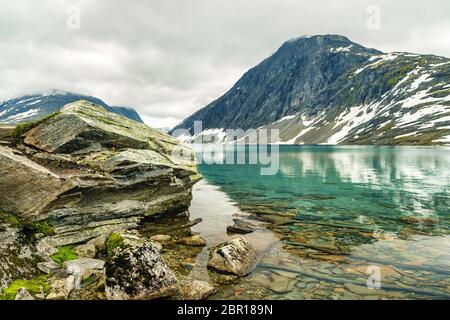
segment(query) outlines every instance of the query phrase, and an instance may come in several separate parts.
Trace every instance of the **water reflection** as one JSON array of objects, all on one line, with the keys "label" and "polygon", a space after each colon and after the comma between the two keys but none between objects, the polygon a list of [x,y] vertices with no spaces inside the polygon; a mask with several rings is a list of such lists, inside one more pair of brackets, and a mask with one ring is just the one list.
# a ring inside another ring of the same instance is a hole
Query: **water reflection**
[{"label": "water reflection", "polygon": [[443,148],[377,147],[311,147],[281,146],[279,156],[280,171],[272,176],[259,175],[259,165],[201,165],[201,171],[210,180],[216,184],[224,187],[234,200],[240,201],[242,190],[248,191],[253,196],[261,196],[269,198],[286,198],[286,203],[313,213],[310,207],[318,204],[312,201],[299,201],[299,195],[306,194],[329,195],[337,199],[322,202],[321,205],[330,206],[332,210],[359,210],[365,215],[404,215],[447,216],[449,212],[450,200],[450,149]]}]

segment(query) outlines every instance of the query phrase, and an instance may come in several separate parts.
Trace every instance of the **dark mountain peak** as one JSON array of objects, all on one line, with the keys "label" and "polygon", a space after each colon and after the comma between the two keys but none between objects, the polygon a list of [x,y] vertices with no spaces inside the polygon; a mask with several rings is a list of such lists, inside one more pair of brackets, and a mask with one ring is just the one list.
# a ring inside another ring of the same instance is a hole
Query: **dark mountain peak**
[{"label": "dark mountain peak", "polygon": [[287,41],[280,47],[279,51],[281,52],[285,50],[303,51],[308,54],[320,53],[325,54],[347,54],[367,55],[382,54],[382,52],[377,50],[365,47],[352,41],[348,38],[344,36],[335,34],[325,34],[327,35],[301,36],[293,38]]},{"label": "dark mountain peak", "polygon": [[[318,109],[317,103],[318,95],[341,76],[353,69],[358,68],[368,61],[372,57],[382,53],[377,50],[366,48],[341,35],[319,35],[317,36],[305,36],[294,38],[286,42],[271,56],[255,67],[246,72],[230,91],[217,100],[187,119],[176,128],[182,127],[191,129],[195,120],[202,120],[205,128],[236,128],[247,129],[270,123],[285,116],[307,109],[309,113],[315,113]],[[214,112],[207,112],[212,108],[220,111],[220,116]]]},{"label": "dark mountain peak", "polygon": [[336,34],[327,34],[323,35],[305,35],[294,37],[286,41],[285,44],[293,44],[305,42],[310,42],[308,43],[315,42],[321,44],[329,42],[353,43],[350,39],[344,36]]}]

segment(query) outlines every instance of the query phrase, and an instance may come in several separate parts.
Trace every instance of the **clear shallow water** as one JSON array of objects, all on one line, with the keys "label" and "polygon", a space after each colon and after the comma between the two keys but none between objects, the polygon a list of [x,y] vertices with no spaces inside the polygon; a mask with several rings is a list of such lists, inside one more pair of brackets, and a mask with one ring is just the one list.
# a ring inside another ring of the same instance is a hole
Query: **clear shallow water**
[{"label": "clear shallow water", "polygon": [[[232,218],[233,210],[251,220],[264,222],[266,226],[248,237],[259,245],[262,252],[262,265],[250,276],[223,288],[216,298],[345,299],[387,299],[448,298],[450,294],[450,154],[449,148],[398,147],[280,146],[278,174],[271,176],[261,176],[259,165],[199,165],[206,181],[196,187],[191,215],[214,221],[209,227],[207,223],[198,225],[198,231],[207,235],[209,241],[217,242],[226,236],[223,229]],[[377,266],[381,273],[381,290],[367,288],[368,268]],[[207,256],[207,248],[197,256],[197,265],[205,264]],[[212,191],[226,193],[224,197],[213,196]],[[222,210],[222,214],[214,220],[215,212]],[[203,270],[203,276],[208,278],[208,273]],[[282,267],[276,271],[271,266]]]}]

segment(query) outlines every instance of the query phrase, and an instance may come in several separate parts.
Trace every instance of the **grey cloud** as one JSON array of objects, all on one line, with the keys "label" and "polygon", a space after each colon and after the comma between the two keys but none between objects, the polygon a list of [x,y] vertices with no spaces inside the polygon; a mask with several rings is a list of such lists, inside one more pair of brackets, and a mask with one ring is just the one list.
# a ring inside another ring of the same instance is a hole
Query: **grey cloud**
[{"label": "grey cloud", "polygon": [[[25,93],[47,91],[54,88],[94,95],[112,104],[134,106],[150,125],[172,125],[221,95],[247,70],[271,54],[286,40],[297,35],[335,33],[345,35],[356,42],[385,51],[407,51],[450,56],[450,22],[448,18],[450,2],[443,0],[420,1],[332,0],[317,1],[299,0],[153,0],[149,1],[91,0],[32,0],[12,1],[0,0],[1,9],[0,14],[0,100]],[[78,5],[81,9],[81,30],[66,29],[67,9],[68,5]],[[381,12],[381,30],[369,30],[366,26],[368,5],[379,5]]]}]

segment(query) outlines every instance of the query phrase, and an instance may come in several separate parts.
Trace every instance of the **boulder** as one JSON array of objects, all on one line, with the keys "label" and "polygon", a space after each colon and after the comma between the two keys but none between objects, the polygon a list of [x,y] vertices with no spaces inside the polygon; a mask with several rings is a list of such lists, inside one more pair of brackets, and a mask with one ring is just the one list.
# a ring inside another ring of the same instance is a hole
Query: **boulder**
[{"label": "boulder", "polygon": [[183,281],[180,283],[179,292],[181,299],[186,300],[202,300],[216,293],[217,289],[212,285],[205,281],[194,280],[192,281]]},{"label": "boulder", "polygon": [[16,295],[16,296],[14,300],[36,300],[27,290],[26,288],[21,288]]},{"label": "boulder", "polygon": [[36,245],[36,249],[39,254],[44,258],[48,260],[50,260],[50,256],[58,252],[57,248],[46,241],[46,238],[42,238]]},{"label": "boulder", "polygon": [[150,237],[150,240],[158,242],[163,242],[170,241],[172,237],[169,235],[155,235]]},{"label": "boulder", "polygon": [[62,269],[60,265],[54,261],[52,259],[51,261],[43,262],[37,264],[38,269],[44,273],[50,275],[55,273],[61,270]]},{"label": "boulder", "polygon": [[152,243],[146,243],[136,246],[127,248],[121,251],[116,251],[114,255],[108,260],[105,266],[105,289],[106,295],[109,300],[151,299],[173,295],[177,290],[177,280],[174,274],[168,267],[162,258],[156,246]]},{"label": "boulder", "polygon": [[106,247],[108,255],[113,255],[116,251],[120,251],[124,249],[142,244],[146,242],[144,238],[140,236],[137,230],[128,230],[130,231],[118,232],[112,233],[108,238],[106,242]]},{"label": "boulder", "polygon": [[202,237],[199,235],[192,235],[194,236],[185,237],[177,240],[177,243],[183,245],[188,246],[201,247],[206,246],[206,240]]},{"label": "boulder", "polygon": [[249,223],[239,219],[234,219],[234,225],[230,226],[227,227],[227,232],[232,233],[243,234],[252,233],[255,229],[253,225]]},{"label": "boulder", "polygon": [[83,258],[95,258],[96,254],[96,249],[95,244],[91,243],[87,243],[85,244],[79,245],[74,248],[74,250],[77,254],[78,257]]},{"label": "boulder", "polygon": [[58,113],[40,122],[22,135],[23,140],[15,148],[0,144],[0,212],[13,212],[26,220],[46,221],[54,228],[55,234],[44,239],[46,256],[50,254],[46,249],[71,244],[84,243],[100,236],[137,227],[143,217],[156,214],[184,212],[189,207],[192,196],[192,186],[201,179],[191,150],[167,134],[108,111],[101,106],[85,101],[78,101],[67,105]]},{"label": "boulder", "polygon": [[239,276],[245,276],[254,270],[259,260],[258,253],[247,240],[241,238],[237,238],[218,245],[211,250],[208,263],[208,267],[222,273],[233,274]]},{"label": "boulder", "polygon": [[45,299],[50,300],[63,300],[67,299],[70,293],[75,287],[75,278],[72,274],[67,277],[63,277],[58,275],[59,276],[54,276],[49,279],[49,292]]},{"label": "boulder", "polygon": [[106,247],[106,243],[108,236],[106,235],[102,235],[88,241],[88,243],[90,243],[94,245],[96,249],[97,252],[101,252],[105,251]]},{"label": "boulder", "polygon": [[91,277],[99,277],[102,275],[105,262],[101,260],[96,259],[84,258],[79,258],[81,259],[72,260],[64,262],[64,267],[68,273],[74,276],[74,287],[78,289],[81,287],[82,282],[86,280]]}]

